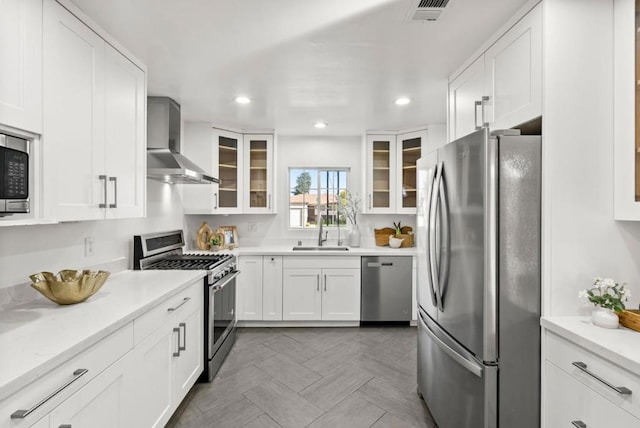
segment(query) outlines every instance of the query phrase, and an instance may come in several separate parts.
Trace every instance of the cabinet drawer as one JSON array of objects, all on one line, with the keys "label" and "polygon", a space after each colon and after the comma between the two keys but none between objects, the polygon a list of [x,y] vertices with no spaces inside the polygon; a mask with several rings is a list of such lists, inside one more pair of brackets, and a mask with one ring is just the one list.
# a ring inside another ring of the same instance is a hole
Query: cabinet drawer
[{"label": "cabinet drawer", "polygon": [[136,344],[172,319],[175,314],[182,313],[189,313],[202,304],[202,300],[204,295],[204,284],[203,280],[198,280],[191,285],[134,320],[134,343]]},{"label": "cabinet drawer", "polygon": [[332,268],[353,268],[360,269],[360,256],[321,256],[317,257],[311,256],[288,256],[283,258],[283,269],[292,269],[309,268],[313,269]]},{"label": "cabinet drawer", "polygon": [[[130,323],[81,353],[52,370],[45,372],[36,380],[0,404],[0,428],[22,428],[29,427],[81,388],[130,350],[133,346],[133,325]],[[23,418],[11,418],[11,415],[20,410],[30,410],[42,401],[42,405]]]},{"label": "cabinet drawer", "polygon": [[[573,378],[584,384],[621,408],[632,414],[637,418],[640,418],[640,377],[617,365],[612,363],[589,351],[550,332],[546,333],[546,359],[554,364]],[[631,394],[623,394],[615,391],[613,387],[624,387],[631,391]],[[597,379],[578,367],[573,363],[583,363],[583,368],[602,380]],[[607,382],[611,386],[608,386],[603,382]],[[548,374],[546,379],[550,379]]]},{"label": "cabinet drawer", "polygon": [[554,363],[547,361],[545,365],[545,372],[548,380],[546,386],[544,426],[548,428],[580,426],[580,422],[588,428],[633,427],[640,426],[640,421],[630,414],[577,380],[573,377],[557,367]]}]

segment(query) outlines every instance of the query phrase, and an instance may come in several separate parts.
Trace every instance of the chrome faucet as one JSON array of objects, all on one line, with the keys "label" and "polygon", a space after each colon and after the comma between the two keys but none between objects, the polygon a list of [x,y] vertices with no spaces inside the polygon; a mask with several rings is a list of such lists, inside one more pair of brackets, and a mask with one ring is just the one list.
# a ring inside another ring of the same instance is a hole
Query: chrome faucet
[{"label": "chrome faucet", "polygon": [[321,247],[324,241],[325,243],[327,240],[328,231],[326,232],[325,233],[324,240],[322,237],[323,229],[322,218],[323,217],[319,216],[319,227],[318,246]]}]

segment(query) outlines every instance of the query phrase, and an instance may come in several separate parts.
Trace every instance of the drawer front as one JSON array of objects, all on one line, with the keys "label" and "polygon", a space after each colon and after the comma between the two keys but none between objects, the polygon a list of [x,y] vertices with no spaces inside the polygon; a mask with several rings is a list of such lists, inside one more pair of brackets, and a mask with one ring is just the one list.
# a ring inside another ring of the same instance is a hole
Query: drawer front
[{"label": "drawer front", "polygon": [[[551,332],[546,333],[546,359],[575,379],[595,391],[621,408],[632,414],[637,418],[640,418],[640,377],[628,371],[573,343],[566,340]],[[623,387],[631,391],[631,395],[614,391],[614,387],[618,388]],[[576,366],[581,365],[582,369]],[[547,373],[546,378],[550,379]],[[593,376],[597,376],[600,380]]]},{"label": "drawer front", "polygon": [[601,395],[577,380],[569,374],[559,368],[548,360],[545,364],[545,371],[547,380],[545,394],[545,407],[544,428],[572,428],[576,427],[597,428],[626,427],[640,427],[640,420],[636,418]]},{"label": "drawer front", "polygon": [[[25,428],[32,425],[103,371],[133,348],[133,325],[130,323],[117,331],[61,365],[46,373],[14,395],[0,403],[0,428]],[[44,403],[28,415],[22,418],[10,418],[15,412],[23,410],[28,411],[42,402]]]},{"label": "drawer front", "polygon": [[176,314],[189,313],[202,304],[204,296],[204,284],[203,280],[199,279],[191,285],[134,320],[134,344],[138,343],[151,334],[166,323],[175,319]]},{"label": "drawer front", "polygon": [[360,256],[287,256],[283,258],[283,268],[288,269],[311,268],[311,269],[334,268],[352,268],[359,269],[361,260]]}]

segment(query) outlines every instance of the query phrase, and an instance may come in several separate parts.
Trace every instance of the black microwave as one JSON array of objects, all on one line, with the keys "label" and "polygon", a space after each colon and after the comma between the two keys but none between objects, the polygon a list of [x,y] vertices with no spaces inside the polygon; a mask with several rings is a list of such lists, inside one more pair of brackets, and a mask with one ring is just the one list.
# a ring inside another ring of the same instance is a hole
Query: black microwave
[{"label": "black microwave", "polygon": [[30,208],[29,203],[29,141],[24,139],[5,134],[0,134],[0,216],[16,213],[28,213]]}]

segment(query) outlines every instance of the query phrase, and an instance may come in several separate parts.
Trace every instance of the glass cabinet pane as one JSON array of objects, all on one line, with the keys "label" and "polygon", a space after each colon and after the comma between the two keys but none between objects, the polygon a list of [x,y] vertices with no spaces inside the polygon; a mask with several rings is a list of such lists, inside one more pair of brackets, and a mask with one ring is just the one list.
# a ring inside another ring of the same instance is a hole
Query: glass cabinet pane
[{"label": "glass cabinet pane", "polygon": [[372,160],[373,175],[372,192],[372,199],[371,204],[373,208],[386,208],[390,207],[390,183],[391,149],[389,141],[373,141]]},{"label": "glass cabinet pane", "polygon": [[401,145],[402,173],[402,208],[415,208],[417,196],[416,191],[417,187],[416,164],[421,155],[421,137],[402,140]]},{"label": "glass cabinet pane", "polygon": [[640,0],[636,0],[635,5],[635,24],[636,28],[635,39],[635,116],[635,146],[634,150],[635,154],[635,201],[640,203],[640,64]]},{"label": "glass cabinet pane", "polygon": [[267,153],[267,140],[249,140],[249,208],[267,208],[268,199],[267,186]]},{"label": "glass cabinet pane", "polygon": [[219,184],[219,191],[220,197],[219,206],[222,208],[234,208],[238,206],[238,151],[239,145],[237,139],[220,136],[218,144],[218,156],[219,162],[218,167],[220,183]]}]

